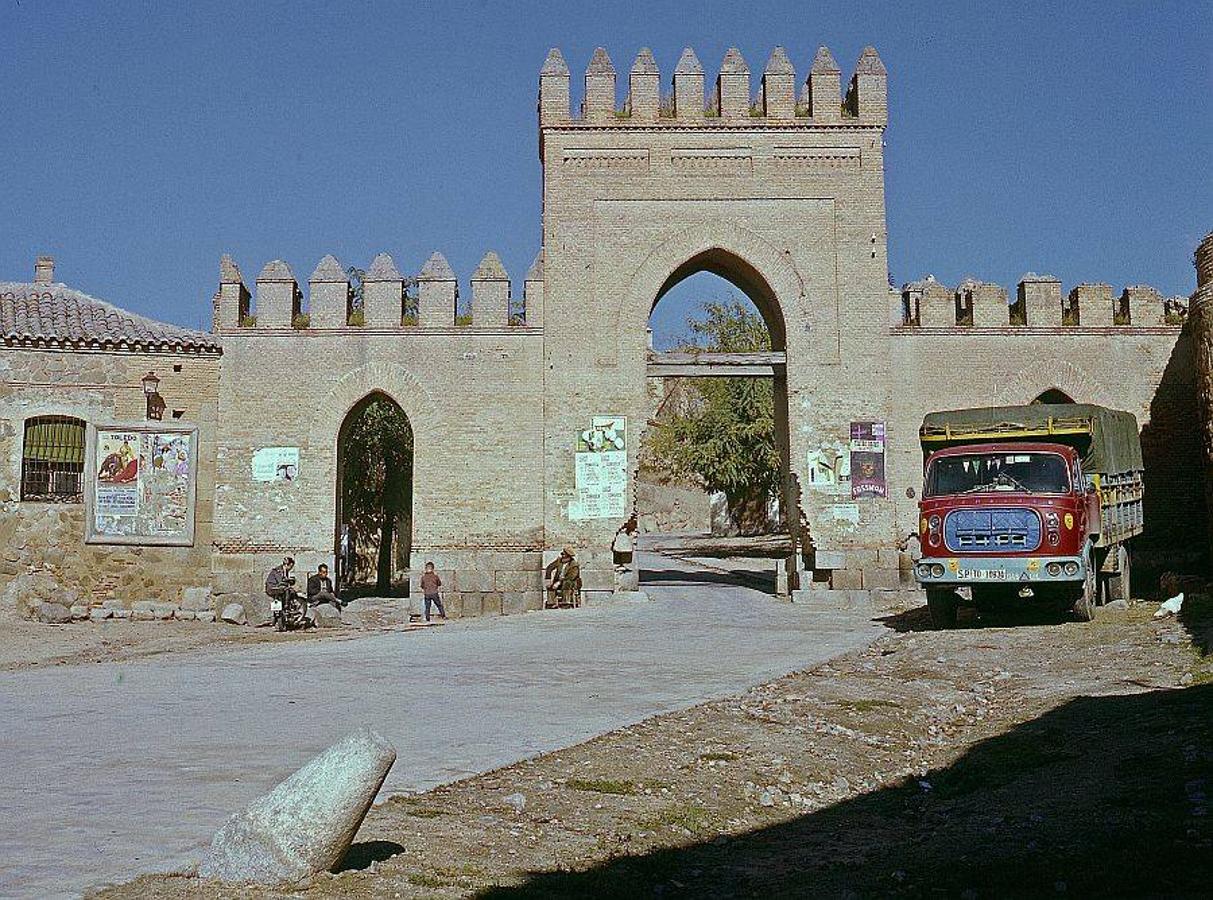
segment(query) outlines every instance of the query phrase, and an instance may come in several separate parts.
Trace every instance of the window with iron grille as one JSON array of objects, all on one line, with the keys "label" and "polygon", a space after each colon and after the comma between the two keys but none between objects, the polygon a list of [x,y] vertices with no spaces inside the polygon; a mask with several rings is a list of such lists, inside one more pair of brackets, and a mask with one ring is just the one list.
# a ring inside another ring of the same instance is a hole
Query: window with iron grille
[{"label": "window with iron grille", "polygon": [[22,500],[33,501],[73,503],[82,502],[82,481],[84,465],[85,435],[85,422],[79,419],[63,416],[43,416],[26,420],[24,430],[21,490]]}]

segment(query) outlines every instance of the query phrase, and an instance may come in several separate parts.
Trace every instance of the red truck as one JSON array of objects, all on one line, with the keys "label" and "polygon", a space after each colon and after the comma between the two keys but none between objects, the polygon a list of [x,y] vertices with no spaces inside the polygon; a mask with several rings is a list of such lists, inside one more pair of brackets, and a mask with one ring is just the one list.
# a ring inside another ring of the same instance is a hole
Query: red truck
[{"label": "red truck", "polygon": [[1053,604],[1088,622],[1103,599],[1129,598],[1130,564],[1127,541],[1142,531],[1143,464],[1137,421],[1131,413],[1083,404],[1037,404],[1017,407],[991,407],[930,413],[919,430],[924,459],[924,485],[919,507],[920,558],[915,565],[916,579],[926,592],[929,611],[936,628],[954,627],[959,603],[970,600],[981,614],[993,614],[1012,605],[1038,601]]}]

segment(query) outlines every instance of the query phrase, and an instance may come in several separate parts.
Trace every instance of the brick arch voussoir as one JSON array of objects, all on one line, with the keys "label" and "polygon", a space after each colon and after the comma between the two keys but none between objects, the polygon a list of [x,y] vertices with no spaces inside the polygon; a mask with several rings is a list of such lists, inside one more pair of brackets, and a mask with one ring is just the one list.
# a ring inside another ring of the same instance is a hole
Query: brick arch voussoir
[{"label": "brick arch voussoir", "polygon": [[1009,379],[995,383],[991,395],[997,397],[999,405],[1020,405],[1029,403],[1045,391],[1052,389],[1060,390],[1078,403],[1088,403],[1108,406],[1113,405],[1113,395],[1096,379],[1070,362],[1059,360],[1049,360],[1024,369]]},{"label": "brick arch voussoir", "polygon": [[349,371],[342,376],[322,402],[326,414],[318,417],[312,426],[312,447],[331,446],[335,452],[337,435],[350,410],[370,393],[382,393],[398,404],[407,416],[416,436],[423,423],[433,419],[437,407],[431,395],[412,373],[400,366],[383,363],[370,363]]},{"label": "brick arch voussoir", "polygon": [[[807,282],[786,254],[755,233],[733,223],[723,222],[706,222],[691,226],[664,240],[648,254],[632,276],[624,304],[630,309],[649,308],[666,280],[687,261],[705,252],[719,250],[736,257],[749,265],[766,281],[782,311],[786,328],[790,334],[797,319],[808,322]],[[616,335],[623,307],[616,306],[614,321]]]}]

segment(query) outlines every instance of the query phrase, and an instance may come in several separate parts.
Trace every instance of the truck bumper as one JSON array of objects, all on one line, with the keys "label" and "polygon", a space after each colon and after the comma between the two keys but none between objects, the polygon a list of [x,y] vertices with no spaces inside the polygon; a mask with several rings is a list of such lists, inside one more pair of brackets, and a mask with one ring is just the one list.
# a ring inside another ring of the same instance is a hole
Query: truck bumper
[{"label": "truck bumper", "polygon": [[1059,556],[1053,557],[925,557],[915,563],[915,578],[922,587],[943,586],[1014,584],[1054,584],[1081,583],[1086,577],[1087,560],[1081,556]]}]

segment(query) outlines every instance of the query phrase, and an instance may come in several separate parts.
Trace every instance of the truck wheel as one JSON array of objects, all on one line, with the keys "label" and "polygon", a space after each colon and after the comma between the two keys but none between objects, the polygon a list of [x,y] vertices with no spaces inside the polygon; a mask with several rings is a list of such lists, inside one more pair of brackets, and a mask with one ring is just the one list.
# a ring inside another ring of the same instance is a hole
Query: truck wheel
[{"label": "truck wheel", "polygon": [[954,590],[942,588],[928,588],[926,592],[928,609],[932,623],[936,629],[943,630],[955,628],[957,623],[958,600]]},{"label": "truck wheel", "polygon": [[1080,621],[1089,622],[1095,618],[1095,613],[1098,603],[1100,582],[1098,568],[1093,559],[1089,559],[1085,578],[1078,598],[1073,605],[1072,611]]},{"label": "truck wheel", "polygon": [[1107,575],[1107,598],[1109,602],[1120,600],[1128,602],[1131,598],[1131,568],[1130,555],[1127,547],[1122,544],[1116,547],[1114,551],[1117,559],[1117,572]]}]

